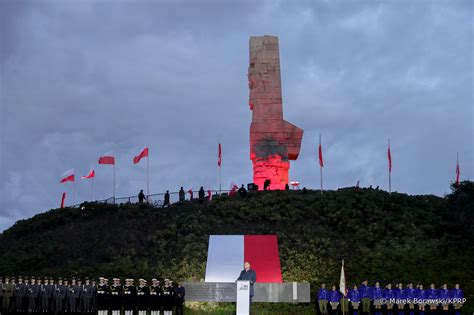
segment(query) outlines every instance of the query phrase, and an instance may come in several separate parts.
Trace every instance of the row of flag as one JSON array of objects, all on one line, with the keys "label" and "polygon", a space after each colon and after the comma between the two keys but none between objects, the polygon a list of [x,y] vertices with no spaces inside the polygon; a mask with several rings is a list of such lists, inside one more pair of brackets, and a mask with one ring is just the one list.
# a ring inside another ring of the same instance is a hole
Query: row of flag
[{"label": "row of flag", "polygon": [[[64,173],[63,174],[60,180],[60,183],[64,183],[70,181],[72,182],[75,181],[75,174],[74,169],[70,169]],[[114,165],[115,167],[115,157],[111,155],[102,155],[104,156],[100,156],[98,160],[98,164],[110,165]],[[138,155],[133,158],[133,163],[137,165],[140,161],[140,160],[146,157],[148,158],[149,156],[149,151],[148,147],[145,147]],[[95,177],[95,170],[91,167],[88,174],[81,177],[83,179],[91,179]]]},{"label": "row of flag", "polygon": [[[134,164],[138,164],[143,158],[147,158],[147,195],[149,195],[149,171],[148,167],[149,157],[149,148],[145,147],[135,156],[134,156],[132,160]],[[108,154],[101,155],[98,160],[98,164],[107,165],[114,165],[114,173],[113,196],[115,199],[115,156]],[[321,140],[321,134],[319,138],[318,155],[319,163],[321,174],[321,193],[323,190],[323,181],[322,170],[324,166],[323,151]],[[392,156],[391,154],[390,139],[388,141],[387,155],[389,182],[389,191],[391,191]],[[73,168],[64,173],[60,180],[60,183],[73,182],[75,181],[75,172]],[[220,171],[222,164],[222,146],[220,142],[218,144],[218,150],[217,165],[219,169],[219,192],[221,189],[221,180]],[[94,199],[94,195],[93,180],[95,176],[95,170],[91,165],[89,172],[80,178],[85,179],[92,179],[92,199]],[[456,178],[455,182],[458,187],[460,181],[460,174],[459,157],[457,157],[456,168]],[[235,184],[231,183],[230,194],[232,195],[236,193],[238,188]],[[295,181],[290,183],[294,186],[300,183]],[[356,187],[359,187],[359,179],[356,184]],[[192,193],[192,188],[188,192]],[[62,199],[62,204],[64,201],[62,197]]]}]

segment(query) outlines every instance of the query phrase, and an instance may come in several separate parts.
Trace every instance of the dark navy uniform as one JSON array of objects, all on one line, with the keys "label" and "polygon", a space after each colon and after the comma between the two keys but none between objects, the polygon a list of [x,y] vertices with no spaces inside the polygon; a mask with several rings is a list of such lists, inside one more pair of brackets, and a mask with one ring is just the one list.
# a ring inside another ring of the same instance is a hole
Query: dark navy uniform
[{"label": "dark navy uniform", "polygon": [[119,279],[115,278],[114,280],[114,284],[110,286],[109,290],[110,292],[110,308],[112,311],[112,315],[119,315],[121,308],[122,300],[123,286],[119,283]]},{"label": "dark navy uniform", "polygon": [[168,284],[168,283],[165,279],[165,285],[162,290],[163,290],[163,306],[164,314],[167,315],[171,315],[174,307],[174,288]]},{"label": "dark navy uniform", "polygon": [[24,311],[24,301],[26,296],[27,284],[22,281],[24,280],[20,277],[18,282],[15,286],[15,310],[18,314]]},{"label": "dark navy uniform", "polygon": [[142,280],[140,285],[136,287],[137,301],[137,310],[139,311],[139,315],[146,315],[146,312],[148,308],[149,297],[149,293],[150,293],[149,289],[145,284],[145,280],[141,279]]},{"label": "dark navy uniform", "polygon": [[36,283],[34,278],[32,278],[31,283],[28,285],[26,294],[27,302],[27,309],[28,313],[31,313],[36,311],[36,305],[39,294],[40,288]]},{"label": "dark navy uniform", "polygon": [[60,279],[57,284],[54,285],[53,297],[54,303],[54,312],[59,313],[63,312],[64,308],[64,304],[67,293],[67,287],[63,284],[61,279]]},{"label": "dark navy uniform", "polygon": [[123,307],[125,314],[126,315],[132,315],[136,307],[136,301],[137,297],[136,293],[136,289],[131,280],[123,287]]},{"label": "dark navy uniform", "polygon": [[85,313],[90,313],[91,311],[91,304],[94,292],[94,286],[90,283],[88,279],[86,279],[86,282],[82,287],[80,298],[82,302],[82,311]]},{"label": "dark navy uniform", "polygon": [[153,279],[154,284],[150,287],[149,292],[150,290],[149,301],[149,307],[151,314],[152,315],[158,315],[161,310],[162,306],[163,291],[159,283],[156,279]]},{"label": "dark navy uniform", "polygon": [[108,300],[107,298],[109,293],[109,289],[108,285],[103,282],[104,278],[100,277],[102,278],[99,278],[99,284],[97,284],[96,294],[97,302],[98,315],[106,315],[108,308]]},{"label": "dark navy uniform", "polygon": [[68,302],[68,311],[71,313],[76,313],[78,308],[77,305],[79,299],[80,293],[80,287],[76,282],[75,280],[72,280],[71,284],[68,288],[67,296]]},{"label": "dark navy uniform", "polygon": [[39,284],[40,287],[39,298],[41,302],[41,310],[44,314],[49,312],[51,308],[50,307],[51,298],[53,290],[52,286],[49,283],[48,279],[46,277],[43,283],[44,284]]}]

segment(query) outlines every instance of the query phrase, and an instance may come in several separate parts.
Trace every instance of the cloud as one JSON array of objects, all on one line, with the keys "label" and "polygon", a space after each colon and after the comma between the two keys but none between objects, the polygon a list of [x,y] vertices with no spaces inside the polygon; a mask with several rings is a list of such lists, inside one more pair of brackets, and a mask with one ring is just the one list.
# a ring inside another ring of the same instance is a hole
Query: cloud
[{"label": "cloud", "polygon": [[[391,139],[394,164],[393,185],[395,190],[415,194],[426,193],[445,194],[454,175],[456,151],[460,153],[462,178],[473,178],[473,79],[471,1],[453,3],[394,1],[375,3],[325,1],[309,2],[266,1],[258,2],[165,2],[147,1],[114,3],[89,1],[70,3],[59,1],[0,1],[1,38],[0,169],[0,231],[15,221],[58,206],[62,192],[67,191],[70,199],[72,187],[58,184],[60,173],[73,167],[83,176],[102,152],[113,151],[117,157],[117,196],[134,195],[145,188],[145,164],[132,165],[131,159],[145,144],[150,147],[150,187],[152,192],[174,191],[181,187],[217,187],[217,141],[223,144],[223,189],[232,182],[247,183],[252,179],[248,148],[248,134],[251,114],[248,108],[247,70],[249,36],[269,34],[279,36],[285,119],[305,130],[300,158],[291,164],[290,177],[309,187],[319,187],[316,149],[318,136],[322,133],[325,160],[324,177],[325,187],[332,189],[356,184],[387,187],[387,138]],[[96,198],[108,198],[112,191],[112,167],[96,166]],[[79,181],[76,186],[77,200],[87,200],[90,195],[90,182]]]}]

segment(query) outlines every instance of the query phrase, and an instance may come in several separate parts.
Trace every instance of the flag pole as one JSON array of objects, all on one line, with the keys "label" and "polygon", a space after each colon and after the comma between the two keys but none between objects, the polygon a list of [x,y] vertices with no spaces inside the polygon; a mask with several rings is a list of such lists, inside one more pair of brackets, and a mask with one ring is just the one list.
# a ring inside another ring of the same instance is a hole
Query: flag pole
[{"label": "flag pole", "polygon": [[75,203],[75,179],[74,177],[73,186],[73,204],[72,204],[74,207]]},{"label": "flag pole", "polygon": [[113,173],[113,202],[115,205],[115,187],[116,173],[115,166],[115,162],[114,160]]},{"label": "flag pole", "polygon": [[92,177],[92,179],[91,183],[92,189],[91,188],[92,192],[92,197],[91,201],[93,202],[94,200],[94,177]]},{"label": "flag pole", "polygon": [[390,154],[389,167],[389,193],[391,193],[391,159],[390,144],[390,139],[388,139],[388,149],[390,153],[388,154]]},{"label": "flag pole", "polygon": [[[322,167],[323,168],[321,164],[321,160],[320,163],[320,190],[322,195],[323,191],[323,171]],[[321,146],[321,134],[319,134],[319,147],[322,151]]]},{"label": "flag pole", "polygon": [[147,200],[149,197],[149,155],[148,153],[147,160],[147,168],[146,173],[147,189]]}]

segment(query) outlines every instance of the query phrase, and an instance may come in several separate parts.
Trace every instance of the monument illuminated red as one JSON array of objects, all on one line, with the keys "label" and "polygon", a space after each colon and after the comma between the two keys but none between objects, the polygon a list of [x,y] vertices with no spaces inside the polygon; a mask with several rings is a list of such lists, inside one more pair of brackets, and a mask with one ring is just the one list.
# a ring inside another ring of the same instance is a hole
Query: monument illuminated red
[{"label": "monument illuminated red", "polygon": [[250,158],[253,163],[253,182],[258,185],[260,190],[264,188],[264,182],[268,179],[270,183],[269,189],[285,189],[285,185],[288,184],[288,173],[290,165],[289,160],[297,160],[299,153],[303,134],[303,130],[288,122],[283,119],[282,97],[278,38],[274,36],[250,37],[250,64],[248,69],[249,93],[249,105],[252,112],[252,122],[250,128]]}]

